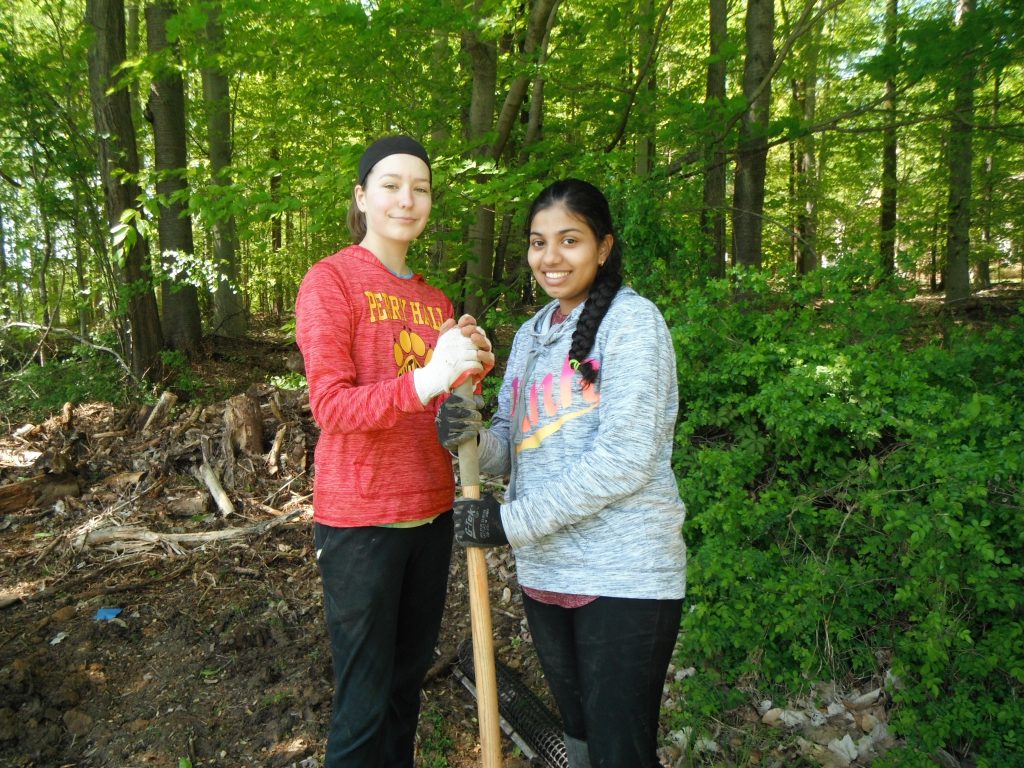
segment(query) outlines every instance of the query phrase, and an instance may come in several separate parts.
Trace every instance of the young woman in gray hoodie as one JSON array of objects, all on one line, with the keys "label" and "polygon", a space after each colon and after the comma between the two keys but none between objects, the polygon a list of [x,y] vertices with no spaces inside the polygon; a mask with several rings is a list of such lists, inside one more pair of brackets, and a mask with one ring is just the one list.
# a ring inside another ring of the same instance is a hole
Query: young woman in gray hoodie
[{"label": "young woman in gray hoodie", "polygon": [[477,433],[481,471],[510,477],[504,501],[458,499],[455,504],[455,540],[466,546],[512,545],[527,618],[541,664],[562,718],[570,768],[657,768],[657,731],[662,689],[679,627],[685,587],[686,550],[682,534],[685,511],[670,464],[678,401],[675,357],[669,330],[655,305],[623,285],[622,253],[605,196],[588,182],[568,178],[548,186],[534,201],[527,220],[528,258],[534,277],[553,300],[520,328],[515,336],[491,427],[483,430],[476,406],[461,398],[450,398],[438,413],[438,434],[449,449]]}]

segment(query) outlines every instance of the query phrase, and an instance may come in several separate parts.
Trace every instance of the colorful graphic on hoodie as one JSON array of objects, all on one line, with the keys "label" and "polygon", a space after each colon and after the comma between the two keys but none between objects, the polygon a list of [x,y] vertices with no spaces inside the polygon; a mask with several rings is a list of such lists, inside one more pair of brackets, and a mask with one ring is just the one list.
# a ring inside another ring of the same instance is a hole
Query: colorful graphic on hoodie
[{"label": "colorful graphic on hoodie", "polygon": [[[539,389],[535,382],[530,388],[527,402],[520,427],[521,441],[516,447],[517,453],[537,447],[549,436],[559,431],[566,423],[586,414],[598,406],[600,402],[600,393],[596,386],[582,386],[581,393],[583,404],[577,404],[573,411],[573,383],[577,375],[566,356],[556,385],[554,373],[548,373],[541,382]],[[517,413],[516,405],[520,395],[520,380],[516,377],[512,382],[512,412]],[[541,427],[541,420],[554,417],[561,412],[561,416]],[[595,371],[601,366],[599,361],[590,359]],[[556,386],[558,398],[556,403]]]}]

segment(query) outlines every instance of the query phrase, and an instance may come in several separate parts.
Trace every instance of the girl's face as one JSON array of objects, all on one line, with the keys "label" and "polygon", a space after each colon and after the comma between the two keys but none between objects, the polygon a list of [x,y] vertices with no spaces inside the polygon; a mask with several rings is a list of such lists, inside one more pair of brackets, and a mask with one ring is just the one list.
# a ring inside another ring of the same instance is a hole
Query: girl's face
[{"label": "girl's face", "polygon": [[364,186],[355,187],[356,204],[365,215],[368,236],[376,239],[399,242],[407,245],[422,233],[427,222],[432,206],[429,169],[421,158],[405,154],[393,154],[383,158],[371,170]]},{"label": "girl's face", "polygon": [[593,231],[584,219],[570,212],[560,203],[537,212],[529,225],[528,262],[536,280],[549,296],[558,299],[562,313],[567,314],[587,298],[599,268],[608,257],[615,239],[609,234],[599,241]]}]

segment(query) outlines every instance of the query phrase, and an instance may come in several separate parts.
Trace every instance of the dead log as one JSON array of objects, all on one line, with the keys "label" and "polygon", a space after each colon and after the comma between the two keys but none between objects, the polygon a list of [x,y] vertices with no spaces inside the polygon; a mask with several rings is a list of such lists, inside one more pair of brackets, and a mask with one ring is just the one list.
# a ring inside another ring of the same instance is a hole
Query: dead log
[{"label": "dead log", "polygon": [[0,513],[7,513],[25,510],[33,506],[33,501],[35,497],[37,488],[47,476],[43,473],[27,479],[0,486]]},{"label": "dead log", "polygon": [[0,486],[0,513],[4,514],[24,511],[49,505],[66,496],[78,496],[82,493],[78,479],[75,475],[42,473],[30,478]]},{"label": "dead log", "polygon": [[236,511],[233,504],[228,496],[215,472],[209,464],[203,463],[198,470],[198,474],[200,478],[206,485],[210,491],[215,502],[222,515],[234,514]]}]

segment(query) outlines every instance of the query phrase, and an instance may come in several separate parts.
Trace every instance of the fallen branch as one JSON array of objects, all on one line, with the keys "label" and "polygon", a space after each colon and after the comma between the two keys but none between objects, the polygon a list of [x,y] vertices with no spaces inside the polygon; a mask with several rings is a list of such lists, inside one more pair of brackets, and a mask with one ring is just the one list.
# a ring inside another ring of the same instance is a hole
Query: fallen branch
[{"label": "fallen branch", "polygon": [[3,325],[3,330],[10,328],[22,328],[39,332],[45,335],[51,333],[71,337],[79,343],[94,349],[111,355],[134,382],[139,382],[130,367],[116,351],[108,347],[96,344],[81,336],[69,330],[58,327],[49,327],[31,323],[19,322],[10,322]]},{"label": "fallen branch", "polygon": [[160,426],[166,418],[168,413],[177,401],[177,396],[172,392],[165,390],[161,395],[157,403],[149,415],[142,429],[143,434],[149,433],[153,429]]},{"label": "fallen branch", "polygon": [[259,522],[249,526],[230,528],[199,533],[161,533],[134,526],[115,526],[93,530],[80,535],[75,539],[74,548],[78,550],[103,546],[114,546],[163,545],[173,550],[180,551],[180,545],[199,545],[216,542],[239,539],[261,535],[272,529],[283,525],[304,514],[306,510],[297,509],[291,512]]},{"label": "fallen branch", "polygon": [[277,474],[279,470],[278,462],[284,439],[288,429],[287,424],[283,424],[277,429],[271,449],[267,458],[267,470],[269,475],[273,476]]},{"label": "fallen branch", "polygon": [[126,437],[130,434],[129,430],[113,430],[115,431],[110,431],[94,433],[91,437],[97,440],[118,437]]},{"label": "fallen branch", "polygon": [[209,464],[203,463],[198,470],[199,478],[206,484],[212,495],[221,514],[225,516],[235,514],[236,511],[234,506],[212,468]]},{"label": "fallen branch", "polygon": [[158,578],[147,579],[140,581],[130,582],[89,589],[77,596],[77,601],[84,601],[100,595],[105,595],[141,589],[176,579],[193,565],[187,562],[179,568]]}]

